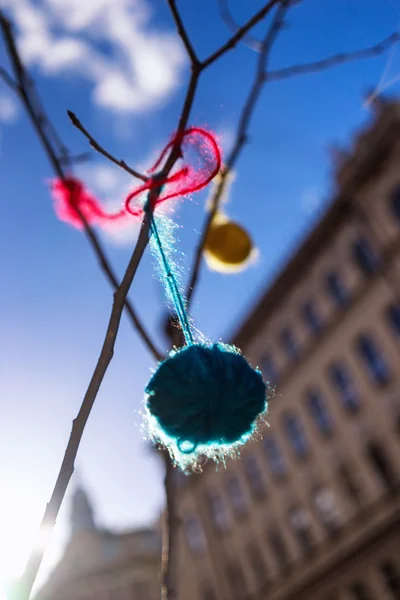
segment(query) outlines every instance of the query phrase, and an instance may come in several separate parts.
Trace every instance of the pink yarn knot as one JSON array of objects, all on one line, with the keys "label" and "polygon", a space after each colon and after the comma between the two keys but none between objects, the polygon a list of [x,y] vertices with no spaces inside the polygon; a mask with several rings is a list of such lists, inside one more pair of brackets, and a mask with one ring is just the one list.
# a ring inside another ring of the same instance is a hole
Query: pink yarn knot
[{"label": "pink yarn knot", "polygon": [[167,200],[177,197],[186,196],[203,188],[216,176],[220,169],[222,160],[220,148],[213,134],[201,128],[192,127],[180,134],[179,144],[184,165],[163,180],[155,174],[171,149],[178,142],[178,134],[166,145],[157,161],[149,171],[150,177],[145,183],[131,192],[125,200],[123,208],[119,211],[111,214],[104,211],[100,203],[79,180],[71,176],[53,181],[51,187],[55,211],[58,218],[79,229],[83,228],[82,216],[89,225],[100,225],[105,222],[118,221],[129,214],[142,219],[144,210],[141,204],[132,202],[142,194],[156,188],[162,188],[153,203],[153,210],[159,205]]}]

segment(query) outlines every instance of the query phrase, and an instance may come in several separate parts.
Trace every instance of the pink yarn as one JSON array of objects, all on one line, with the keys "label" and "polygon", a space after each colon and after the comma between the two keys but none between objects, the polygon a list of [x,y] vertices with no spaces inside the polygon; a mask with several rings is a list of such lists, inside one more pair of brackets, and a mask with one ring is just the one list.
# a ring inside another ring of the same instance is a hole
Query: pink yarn
[{"label": "pink yarn", "polygon": [[52,181],[51,189],[55,205],[55,212],[59,219],[79,229],[83,229],[83,223],[77,211],[77,206],[88,225],[99,225],[111,221],[116,222],[130,214],[136,217],[143,217],[144,206],[131,202],[141,194],[156,187],[163,187],[154,204],[153,209],[163,202],[169,199],[190,194],[203,188],[211,181],[220,170],[222,161],[220,149],[213,134],[203,129],[196,127],[191,127],[180,136],[181,157],[184,163],[182,167],[162,181],[150,175],[159,170],[168,153],[177,140],[177,133],[165,147],[153,167],[149,170],[150,176],[146,182],[131,192],[125,200],[124,208],[116,213],[106,213],[98,201],[77,178],[69,177]]},{"label": "pink yarn", "polygon": [[73,226],[78,229],[82,229],[84,225],[76,207],[78,206],[80,212],[89,225],[94,225],[99,224],[105,221],[117,221],[126,214],[125,209],[113,214],[105,213],[98,201],[79,180],[72,177],[67,177],[62,180],[58,179],[52,182],[51,189],[54,201],[54,207],[57,217],[61,220]]}]

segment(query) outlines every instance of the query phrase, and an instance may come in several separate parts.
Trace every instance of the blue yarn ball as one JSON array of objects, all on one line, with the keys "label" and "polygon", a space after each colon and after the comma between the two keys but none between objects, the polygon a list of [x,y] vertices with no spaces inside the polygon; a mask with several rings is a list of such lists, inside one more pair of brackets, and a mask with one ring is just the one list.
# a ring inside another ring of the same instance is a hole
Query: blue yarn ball
[{"label": "blue yarn ball", "polygon": [[207,455],[207,447],[229,446],[246,441],[254,431],[257,419],[267,408],[266,387],[260,372],[252,368],[237,348],[219,343],[209,346],[202,344],[193,344],[171,352],[168,358],[160,364],[146,387],[147,398],[146,403],[147,410],[154,418],[157,430],[153,437],[167,444],[166,439],[173,443],[181,454],[190,454],[200,450]]}]

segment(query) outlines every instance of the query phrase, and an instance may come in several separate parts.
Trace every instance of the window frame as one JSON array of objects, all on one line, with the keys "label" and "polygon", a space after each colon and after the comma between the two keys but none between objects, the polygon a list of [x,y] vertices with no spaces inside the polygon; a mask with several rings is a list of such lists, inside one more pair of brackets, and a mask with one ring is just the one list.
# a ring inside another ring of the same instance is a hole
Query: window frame
[{"label": "window frame", "polygon": [[319,311],[317,310],[315,300],[309,298],[305,303],[304,301],[301,311],[302,317],[307,329],[313,336],[317,337],[321,335],[324,331],[324,323]]},{"label": "window frame", "polygon": [[[342,309],[346,307],[350,302],[350,294],[347,288],[344,284],[343,279],[340,274],[337,270],[333,270],[326,273],[325,280],[326,289],[329,296],[334,302],[336,307]],[[332,285],[335,280],[337,285]]]},{"label": "window frame", "polygon": [[363,332],[358,335],[355,341],[355,345],[358,357],[365,368],[371,382],[376,386],[382,388],[390,384],[392,380],[392,369],[389,363],[385,358],[375,337],[371,332]]},{"label": "window frame", "polygon": [[[343,409],[349,414],[357,414],[361,408],[360,396],[357,390],[351,371],[344,361],[335,359],[327,367],[329,381],[331,386],[334,390],[336,395],[340,397],[340,403]],[[337,377],[338,372],[345,376],[342,377]],[[341,382],[345,382],[343,386]]]},{"label": "window frame", "polygon": [[354,240],[351,247],[352,249],[352,256],[355,263],[361,273],[367,277],[372,277],[379,270],[379,257],[377,253],[366,236],[361,236]]},{"label": "window frame", "polygon": [[[282,416],[285,433],[287,439],[291,448],[291,449],[297,460],[306,460],[310,454],[310,444],[305,431],[305,428],[301,420],[293,410],[284,412]],[[289,428],[289,423],[296,424],[295,430],[292,426],[290,432]]]},{"label": "window frame", "polygon": [[326,399],[320,390],[316,388],[308,388],[305,393],[305,397],[307,408],[316,429],[321,437],[328,439],[332,438],[335,430],[334,423],[331,413],[328,409]]},{"label": "window frame", "polygon": [[278,480],[282,480],[286,478],[288,473],[288,467],[286,459],[275,435],[267,433],[263,440],[263,447],[266,455],[269,468],[273,476]]}]

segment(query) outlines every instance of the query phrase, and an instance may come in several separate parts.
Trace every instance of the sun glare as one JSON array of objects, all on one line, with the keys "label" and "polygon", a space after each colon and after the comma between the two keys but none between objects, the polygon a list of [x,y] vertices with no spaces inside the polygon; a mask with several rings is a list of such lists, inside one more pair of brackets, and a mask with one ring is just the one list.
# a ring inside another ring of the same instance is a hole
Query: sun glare
[{"label": "sun glare", "polygon": [[9,527],[5,532],[5,537],[1,536],[0,547],[0,600],[11,600],[10,595],[11,586],[20,578],[23,573],[26,561],[32,548],[39,550],[44,548],[49,536],[49,532],[42,532],[38,535],[24,538],[16,528],[13,532]]},{"label": "sun glare", "polygon": [[9,592],[13,582],[19,578],[23,571],[23,555],[20,548],[18,547],[17,540],[7,537],[6,539],[2,538],[0,548],[0,600],[11,600]]}]

